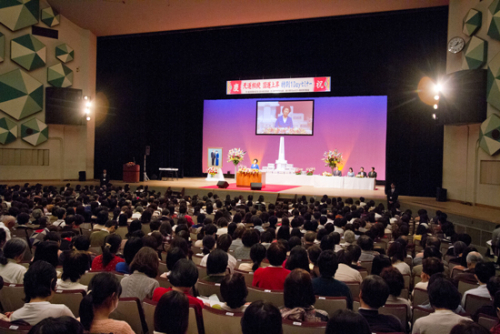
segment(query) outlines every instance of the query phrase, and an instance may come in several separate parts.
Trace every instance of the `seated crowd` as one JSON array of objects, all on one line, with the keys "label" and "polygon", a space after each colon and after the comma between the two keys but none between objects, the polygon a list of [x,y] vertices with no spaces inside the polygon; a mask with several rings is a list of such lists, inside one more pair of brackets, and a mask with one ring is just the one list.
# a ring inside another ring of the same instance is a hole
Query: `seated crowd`
[{"label": "seated crowd", "polygon": [[[399,203],[394,203],[389,210],[373,201],[323,197],[319,200],[303,198],[265,204],[263,195],[254,203],[252,195],[221,199],[213,192],[203,196],[182,196],[169,190],[163,194],[141,186],[134,192],[128,187],[67,186],[60,188],[26,185],[0,189],[0,282],[23,285],[24,307],[4,313],[0,321],[30,325],[32,333],[62,333],[135,333],[130,324],[112,317],[122,297],[155,302],[154,333],[187,333],[190,306],[195,308],[197,316],[201,317],[201,308],[212,308],[241,314],[241,330],[244,334],[283,333],[285,323],[323,323],[322,333],[431,333],[441,334],[490,333],[478,323],[481,317],[496,318],[500,311],[500,277],[496,276],[495,266],[476,250],[469,235],[457,232],[445,213],[438,211],[431,219],[423,208],[415,215],[409,210],[401,211]],[[75,314],[64,304],[51,303],[56,291],[81,290],[84,295],[79,306],[79,314]],[[338,297],[345,299],[345,307],[334,311],[314,307],[317,300]],[[250,299],[249,293],[256,290],[283,294],[281,303]],[[200,283],[218,286],[218,293],[208,296],[200,294]],[[83,285],[82,277],[96,271]],[[491,333],[500,333],[500,325],[491,328]]]}]

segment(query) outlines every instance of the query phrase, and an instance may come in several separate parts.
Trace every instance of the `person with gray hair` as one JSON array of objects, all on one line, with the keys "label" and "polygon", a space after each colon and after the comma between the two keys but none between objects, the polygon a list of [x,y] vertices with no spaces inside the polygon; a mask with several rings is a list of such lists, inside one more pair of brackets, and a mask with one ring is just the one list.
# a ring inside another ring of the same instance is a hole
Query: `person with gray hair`
[{"label": "person with gray hair", "polygon": [[356,242],[355,234],[354,232],[350,230],[346,230],[344,233],[343,238],[344,236],[344,242],[340,244],[344,248],[351,245]]},{"label": "person with gray hair", "polygon": [[458,287],[458,281],[460,280],[475,283],[477,283],[477,279],[475,277],[475,268],[477,264],[483,262],[483,258],[481,254],[477,251],[473,251],[468,254],[466,258],[467,268],[461,272],[457,270],[453,270],[452,274],[452,278]]}]

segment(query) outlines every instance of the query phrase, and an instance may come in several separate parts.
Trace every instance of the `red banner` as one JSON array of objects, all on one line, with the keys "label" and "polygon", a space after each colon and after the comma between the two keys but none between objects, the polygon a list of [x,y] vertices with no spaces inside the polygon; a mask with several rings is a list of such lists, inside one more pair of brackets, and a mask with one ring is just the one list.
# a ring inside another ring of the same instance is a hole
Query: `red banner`
[{"label": "red banner", "polygon": [[265,94],[288,93],[320,92],[331,92],[331,77],[311,77],[309,78],[298,78],[276,79],[248,80],[243,80],[227,81],[227,95],[244,94]]}]

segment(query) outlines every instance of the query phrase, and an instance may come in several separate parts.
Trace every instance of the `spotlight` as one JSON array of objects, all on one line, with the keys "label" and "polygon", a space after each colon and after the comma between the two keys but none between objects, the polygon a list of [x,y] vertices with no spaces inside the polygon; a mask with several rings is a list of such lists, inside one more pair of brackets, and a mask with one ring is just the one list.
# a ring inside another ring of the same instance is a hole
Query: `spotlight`
[{"label": "spotlight", "polygon": [[439,95],[435,95],[434,98],[434,100],[438,101],[440,98],[440,96]]},{"label": "spotlight", "polygon": [[434,104],[433,108],[436,109],[438,109],[438,105],[436,104]]},{"label": "spotlight", "polygon": [[84,96],[84,100],[88,100],[88,96]]},{"label": "spotlight", "polygon": [[87,108],[85,108],[84,112],[85,110],[85,114],[88,114],[86,115],[90,114],[90,110],[87,106]]},{"label": "spotlight", "polygon": [[88,120],[86,121],[91,121],[89,120],[91,119],[89,115],[86,119]]},{"label": "spotlight", "polygon": [[434,113],[433,112],[432,117],[435,121],[437,119],[437,115]]},{"label": "spotlight", "polygon": [[87,103],[86,101],[86,107],[89,108],[93,105],[92,104],[89,100]]},{"label": "spotlight", "polygon": [[435,92],[437,93],[441,91],[442,91],[442,85],[440,84],[436,84],[434,88]]}]

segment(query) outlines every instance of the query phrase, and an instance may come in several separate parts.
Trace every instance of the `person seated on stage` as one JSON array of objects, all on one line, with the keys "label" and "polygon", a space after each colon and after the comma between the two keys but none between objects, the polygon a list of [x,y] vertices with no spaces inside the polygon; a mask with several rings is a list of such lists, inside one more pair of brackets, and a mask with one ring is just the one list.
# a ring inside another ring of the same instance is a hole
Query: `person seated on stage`
[{"label": "person seated on stage", "polygon": [[290,112],[290,107],[286,106],[283,106],[282,113],[282,115],[278,117],[278,118],[275,123],[275,128],[294,128],[292,118],[288,116]]},{"label": "person seated on stage", "polygon": [[258,160],[259,159],[254,159],[253,162],[252,166],[251,164],[251,169],[257,169],[257,170],[259,169]]},{"label": "person seated on stage", "polygon": [[363,178],[367,177],[367,175],[365,171],[364,172],[364,167],[361,167],[360,170],[357,175],[359,177],[363,177]]},{"label": "person seated on stage", "polygon": [[257,287],[266,289],[283,290],[286,277],[290,274],[290,270],[283,268],[282,265],[286,258],[287,254],[287,249],[281,242],[272,243],[267,252],[267,257],[271,266],[263,268],[259,268],[255,270],[252,285]]},{"label": "person seated on stage", "polygon": [[347,175],[349,177],[354,177],[355,175],[353,171],[353,169],[354,168],[350,167],[348,172]]},{"label": "person seated on stage", "polygon": [[375,172],[375,167],[372,167],[370,172],[368,173],[368,177],[371,178],[375,178],[376,180],[377,176],[377,172]]},{"label": "person seated on stage", "polygon": [[342,171],[339,170],[338,167],[335,167],[333,172],[333,176],[342,176]]}]

